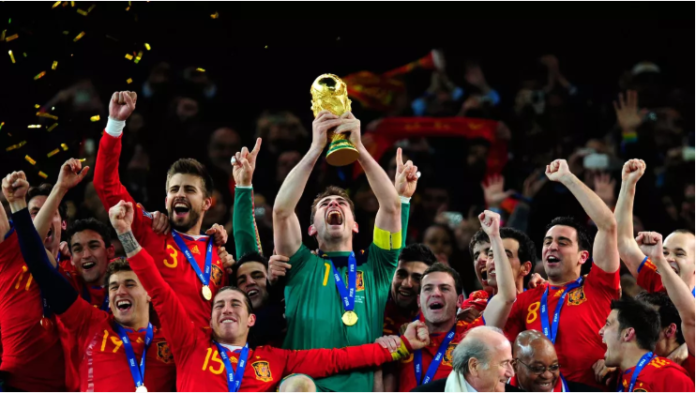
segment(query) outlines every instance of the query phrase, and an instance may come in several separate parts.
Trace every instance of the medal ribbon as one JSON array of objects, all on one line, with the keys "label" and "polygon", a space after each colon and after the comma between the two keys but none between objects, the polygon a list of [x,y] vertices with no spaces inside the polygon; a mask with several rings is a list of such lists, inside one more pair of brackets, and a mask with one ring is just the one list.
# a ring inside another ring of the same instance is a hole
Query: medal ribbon
[{"label": "medal ribbon", "polygon": [[355,297],[357,277],[357,264],[354,252],[351,253],[348,259],[348,287],[344,284],[340,274],[330,259],[329,262],[331,265],[337,289],[342,299],[343,308],[346,312],[353,311],[355,306]]},{"label": "medal ribbon", "polygon": [[225,365],[229,392],[238,392],[240,388],[243,378],[245,368],[247,364],[249,349],[248,342],[241,351],[236,372],[233,370],[226,348],[217,342],[215,340],[214,342],[218,349],[219,354]]},{"label": "medal ribbon", "polygon": [[147,349],[151,343],[153,338],[153,328],[151,323],[148,324],[143,351],[139,369],[137,363],[137,362],[133,348],[125,328],[118,324],[115,325],[122,342],[127,358],[132,377],[135,383],[136,389],[144,385],[145,367]]},{"label": "medal ribbon", "polygon": [[207,246],[205,262],[205,273],[202,272],[191,252],[181,237],[176,231],[172,230],[172,235],[174,240],[179,248],[183,253],[198,277],[204,286],[210,285],[210,276],[212,265],[212,260],[213,238],[210,236]]},{"label": "medal ribbon", "polygon": [[[654,356],[652,352],[648,352],[641,358],[635,368],[631,378],[628,391],[633,393],[637,379],[639,375],[642,371],[645,366],[651,361]],[[618,391],[623,393],[624,389],[621,380],[619,383],[619,387]]]},{"label": "medal ribbon", "polygon": [[582,286],[584,278],[580,277],[574,282],[563,287],[564,291],[557,304],[554,314],[552,326],[549,326],[548,309],[548,296],[551,285],[548,285],[541,299],[541,305],[540,309],[542,330],[546,337],[550,339],[555,345],[560,318],[560,314],[567,294],[574,289]]},{"label": "medal ribbon", "polygon": [[431,382],[437,371],[444,357],[444,355],[450,343],[454,338],[456,330],[456,322],[455,324],[442,342],[435,356],[429,366],[425,378],[421,381],[423,368],[422,363],[422,350],[418,350],[414,351],[414,368],[417,386]]}]

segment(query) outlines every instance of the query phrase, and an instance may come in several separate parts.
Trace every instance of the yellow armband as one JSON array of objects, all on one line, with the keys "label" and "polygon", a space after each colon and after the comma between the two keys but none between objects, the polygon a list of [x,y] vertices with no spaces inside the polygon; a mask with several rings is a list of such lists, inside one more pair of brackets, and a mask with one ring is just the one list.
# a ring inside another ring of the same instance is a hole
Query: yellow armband
[{"label": "yellow armband", "polygon": [[373,243],[380,248],[384,250],[396,250],[401,248],[402,242],[402,235],[401,231],[395,233],[391,233],[388,231],[383,230],[375,226],[374,229],[373,239]]}]

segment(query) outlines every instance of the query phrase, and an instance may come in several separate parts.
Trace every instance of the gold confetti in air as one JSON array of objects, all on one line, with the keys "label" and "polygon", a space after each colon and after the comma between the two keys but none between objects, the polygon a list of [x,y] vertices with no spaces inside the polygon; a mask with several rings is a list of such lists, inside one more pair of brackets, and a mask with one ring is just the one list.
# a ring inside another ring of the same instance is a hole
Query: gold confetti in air
[{"label": "gold confetti in air", "polygon": [[77,9],[77,13],[81,15],[86,16],[88,15],[88,12],[84,10],[80,9]]},{"label": "gold confetti in air", "polygon": [[53,61],[51,68],[52,70],[56,70],[58,65],[58,61]]},{"label": "gold confetti in air", "polygon": [[265,45],[264,49],[268,49],[268,45]]},{"label": "gold confetti in air", "polygon": [[37,162],[28,155],[25,155],[25,160],[31,164],[31,165],[35,165],[36,163]]},{"label": "gold confetti in air", "polygon": [[74,9],[75,5],[75,1],[70,1],[71,7],[73,7]]},{"label": "gold confetti in air", "polygon": [[48,159],[49,158],[59,153],[60,152],[60,148],[57,148],[47,154]]},{"label": "gold confetti in air", "polygon": [[150,51],[151,49],[151,47],[149,43],[145,43],[144,45],[147,50]]},{"label": "gold confetti in air", "polygon": [[125,57],[127,60],[131,60],[133,59],[133,55],[132,55],[128,53],[128,54],[125,55]]},{"label": "gold confetti in air", "polygon": [[28,56],[26,52],[23,52],[23,57],[26,58]]},{"label": "gold confetti in air", "polygon": [[6,31],[7,31],[6,29],[4,30],[0,33],[0,41],[4,41],[5,39]]},{"label": "gold confetti in air", "polygon": [[210,15],[211,18],[214,19],[218,19],[219,17],[219,13],[216,11],[215,13]]},{"label": "gold confetti in air", "polygon": [[133,81],[133,79],[131,78],[129,78],[126,80],[127,84],[131,84]]},{"label": "gold confetti in air", "polygon": [[1,122],[0,125],[0,130],[1,130],[5,123],[6,122]]},{"label": "gold confetti in air", "polygon": [[58,123],[55,123],[53,124],[47,128],[47,131],[50,132],[58,126]]},{"label": "gold confetti in air", "polygon": [[12,63],[14,64],[16,63],[12,50],[9,50],[8,53],[10,57]]},{"label": "gold confetti in air", "polygon": [[67,151],[68,150],[68,146],[64,143],[61,143],[61,148],[65,151]]},{"label": "gold confetti in air", "polygon": [[58,117],[49,113],[43,112],[38,112],[37,111],[36,116],[50,119],[54,120],[58,120]]},{"label": "gold confetti in air", "polygon": [[57,7],[61,4],[61,1],[57,1],[53,4],[52,9],[53,9]]},{"label": "gold confetti in air", "polygon": [[[40,107],[40,105],[38,104],[36,104],[34,105],[35,109],[41,108]],[[37,115],[38,117],[38,112]]]},{"label": "gold confetti in air", "polygon": [[91,12],[96,6],[96,4],[94,4],[90,6],[87,11],[88,13],[92,13]]},{"label": "gold confetti in air", "polygon": [[207,71],[203,68],[199,67],[196,69],[196,71],[205,73]]},{"label": "gold confetti in air", "polygon": [[28,125],[29,130],[30,129],[34,129],[41,128],[41,125],[37,124],[33,124],[35,125]]},{"label": "gold confetti in air", "polygon": [[80,162],[85,162],[86,160],[86,158],[81,158],[77,160]]},{"label": "gold confetti in air", "polygon": [[128,7],[124,10],[128,11],[130,10],[132,3],[131,5],[131,1],[128,1]]},{"label": "gold confetti in air", "polygon": [[143,54],[143,50],[139,51],[134,61],[135,64],[138,64],[142,58]]},{"label": "gold confetti in air", "polygon": [[83,31],[77,35],[74,39],[73,41],[76,42],[82,38],[85,34],[85,32]]},{"label": "gold confetti in air", "polygon": [[25,140],[23,141],[22,141],[17,144],[12,145],[6,148],[6,151],[10,151],[18,149],[25,145],[26,145],[27,141]]},{"label": "gold confetti in air", "polygon": [[18,38],[18,34],[16,34],[6,37],[5,41],[8,42],[10,42]]},{"label": "gold confetti in air", "polygon": [[63,31],[64,36],[65,35],[68,35],[69,33],[69,31]]},{"label": "gold confetti in air", "polygon": [[34,77],[34,80],[37,80],[43,77],[44,75],[45,77],[46,71],[43,71],[41,72]]},{"label": "gold confetti in air", "polygon": [[45,172],[40,171],[39,170],[38,175],[41,177],[45,179],[48,177],[47,174],[43,173]]},{"label": "gold confetti in air", "polygon": [[94,115],[96,116],[93,116],[89,119],[93,122],[96,122],[100,120],[100,115]]}]

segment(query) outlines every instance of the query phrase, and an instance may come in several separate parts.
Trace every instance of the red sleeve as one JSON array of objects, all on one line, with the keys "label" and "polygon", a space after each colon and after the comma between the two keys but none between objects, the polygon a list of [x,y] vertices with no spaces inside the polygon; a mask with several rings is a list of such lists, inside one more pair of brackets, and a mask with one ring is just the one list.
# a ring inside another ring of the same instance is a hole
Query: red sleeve
[{"label": "red sleeve", "polygon": [[70,306],[66,312],[57,316],[63,329],[78,343],[78,351],[84,349],[83,341],[89,337],[89,328],[109,318],[109,313],[94,307],[79,296],[76,301]]},{"label": "red sleeve", "polygon": [[[119,173],[119,158],[121,153],[122,143],[122,137],[114,137],[104,132],[98,149],[93,182],[95,190],[107,211],[122,200],[130,202],[136,207],[136,202],[121,183]],[[136,212],[132,226],[134,234],[139,241],[143,239],[146,228],[152,227],[144,221],[145,214]]]},{"label": "red sleeve", "polygon": [[608,273],[604,271],[597,265],[593,263],[589,273],[586,278],[585,285],[591,286],[599,293],[612,300],[620,298],[620,269],[613,273]]},{"label": "red sleeve", "polygon": [[526,320],[523,312],[526,307],[526,297],[522,295],[518,295],[517,300],[513,304],[512,308],[505,326],[504,332],[509,341],[514,342],[518,334],[525,330],[526,330]]},{"label": "red sleeve", "polygon": [[463,310],[472,307],[476,309],[480,312],[484,311],[488,303],[489,297],[488,292],[483,290],[479,290],[471,293],[468,299],[463,302],[460,308]]},{"label": "red sleeve", "polygon": [[128,258],[131,267],[135,272],[148,294],[151,298],[158,317],[165,333],[176,362],[181,362],[195,344],[196,330],[190,317],[177,296],[170,286],[164,279],[157,268],[153,259],[145,249],[141,248],[140,253]]},{"label": "red sleeve", "polygon": [[660,391],[669,392],[693,392],[695,388],[694,381],[690,379],[681,367],[674,367],[669,374],[663,378],[658,378],[663,382]]},{"label": "red sleeve", "polygon": [[392,356],[388,349],[383,348],[380,344],[364,344],[366,345],[354,346],[337,349],[320,349],[300,350],[296,351],[290,350],[272,349],[273,353],[277,351],[280,353],[274,355],[280,358],[285,358],[286,362],[285,369],[283,375],[295,373],[305,374],[313,378],[322,378],[342,372],[358,368],[379,366],[384,363],[392,361]]},{"label": "red sleeve", "polygon": [[641,264],[638,269],[637,284],[641,287],[647,291],[651,293],[663,291],[665,290],[662,283],[661,278],[657,271],[656,267],[647,256]]}]

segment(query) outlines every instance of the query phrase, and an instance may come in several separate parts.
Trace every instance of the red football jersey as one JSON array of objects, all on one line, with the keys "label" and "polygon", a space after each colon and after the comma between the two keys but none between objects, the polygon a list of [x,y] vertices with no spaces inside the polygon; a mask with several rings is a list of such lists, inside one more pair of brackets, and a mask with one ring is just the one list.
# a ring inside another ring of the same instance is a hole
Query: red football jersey
[{"label": "red football jersey", "polygon": [[[557,338],[555,345],[562,373],[566,380],[581,383],[603,389],[602,385],[596,382],[592,367],[597,360],[604,358],[606,348],[598,332],[604,326],[610,310],[611,301],[620,299],[620,275],[618,270],[613,273],[604,272],[597,265],[593,265],[582,286],[569,292],[561,312]],[[520,332],[531,329],[542,331],[540,316],[540,303],[543,293],[550,284],[546,284],[519,294],[508,319],[505,330],[507,338],[513,342]],[[548,299],[548,310],[549,324],[552,324],[554,311],[563,292],[562,287],[551,287]]]},{"label": "red football jersey", "polygon": [[663,286],[661,278],[658,272],[656,267],[647,256],[643,263],[639,266],[638,271],[637,284],[648,292],[652,293],[656,292],[665,291],[665,288]]},{"label": "red football jersey", "polygon": [[[655,357],[649,364],[644,367],[637,379],[633,389],[634,392],[693,392],[695,388],[694,381],[687,376],[685,370],[680,366],[668,359],[660,357]],[[624,391],[628,390],[635,367],[628,370],[623,373],[621,383]]]},{"label": "red football jersey", "polygon": [[482,313],[485,309],[489,301],[490,295],[487,291],[483,290],[479,290],[471,293],[468,299],[465,299],[460,308],[463,310],[471,307],[475,308]]},{"label": "red football jersey", "polygon": [[690,354],[689,355],[684,361],[681,365],[686,371],[693,382],[695,378],[695,376],[696,368],[694,355]]},{"label": "red football jersey", "polygon": [[[173,239],[171,234],[159,235],[152,232],[152,218],[141,206],[137,205],[132,226],[133,233],[140,245],[147,250],[154,259],[160,272],[182,302],[196,326],[208,327],[211,311],[211,302],[204,299],[201,292],[203,285],[183,253]],[[107,210],[122,200],[136,204],[126,189],[120,182],[118,171],[118,162],[121,151],[121,138],[116,138],[104,133],[100,143],[94,177],[94,184],[96,191]],[[212,267],[209,286],[214,297],[220,287],[227,285],[227,273],[223,267],[217,252],[217,247],[213,247]],[[204,236],[197,239],[182,234],[183,240],[191,251],[200,269],[204,271],[207,242],[209,238]]]},{"label": "red football jersey", "polygon": [[383,335],[400,335],[401,327],[405,324],[412,322],[418,313],[406,315],[403,314],[394,301],[390,297],[386,303],[383,327]]},{"label": "red football jersey", "polygon": [[[458,320],[454,337],[448,346],[440,365],[432,380],[446,378],[452,370],[452,353],[457,344],[463,339],[468,331],[473,328],[484,325],[483,317],[480,317],[470,323]],[[412,353],[409,358],[401,361],[399,364],[399,382],[398,391],[404,392],[408,392],[420,385],[416,381],[414,362],[414,357]],[[425,377],[431,362],[437,353],[442,342],[448,334],[446,333],[430,334],[430,345],[422,349],[422,376]]]},{"label": "red football jersey", "polygon": [[[76,348],[72,360],[79,371],[80,391],[84,392],[99,391],[135,391],[135,383],[132,377],[123,345],[117,330],[114,329],[115,322],[111,314],[97,309],[79,297],[66,312],[59,316],[61,327],[70,337]],[[154,326],[154,335],[146,356],[144,385],[151,391],[173,391],[176,381],[176,371],[170,348],[161,331]],[[128,331],[128,336],[132,344],[138,366],[142,355],[146,329],[136,331]]]},{"label": "red football jersey", "polygon": [[105,287],[101,286],[90,285],[85,282],[75,269],[74,271],[63,271],[63,276],[65,277],[81,298],[88,300],[93,307],[101,309],[107,296],[107,292]]},{"label": "red football jersey", "polygon": [[51,327],[46,329],[39,324],[43,315],[42,300],[39,288],[29,271],[20,251],[19,241],[16,233],[13,229],[0,245],[0,314],[1,338],[3,346],[3,356],[0,365],[0,372],[6,375],[5,381],[9,386],[26,391],[65,391],[65,366],[62,349],[55,317],[51,318]]},{"label": "red football jersey", "polygon": [[[211,337],[212,333],[211,329],[198,327],[190,320],[182,302],[158,272],[152,257],[144,249],[128,260],[151,297],[169,341],[178,343],[171,348],[177,371],[177,391],[228,391],[225,366]],[[284,376],[294,373],[305,374],[313,378],[323,378],[336,373],[362,367],[378,366],[393,359],[389,351],[378,344],[365,345],[338,349],[286,350],[263,346],[250,350],[247,365],[245,369],[240,391],[273,391]],[[239,357],[238,351],[232,352],[226,351],[235,368]]]}]

